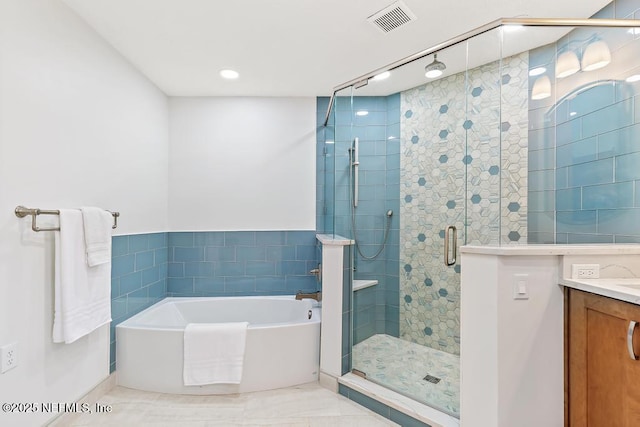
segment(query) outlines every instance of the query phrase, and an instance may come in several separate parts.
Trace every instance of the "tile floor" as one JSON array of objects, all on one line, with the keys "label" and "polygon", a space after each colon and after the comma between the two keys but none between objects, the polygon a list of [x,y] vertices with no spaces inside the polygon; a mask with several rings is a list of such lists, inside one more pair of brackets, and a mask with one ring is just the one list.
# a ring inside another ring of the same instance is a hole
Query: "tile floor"
[{"label": "tile floor", "polygon": [[173,395],[138,391],[117,386],[97,401],[103,405],[111,405],[112,413],[101,413],[83,414],[63,424],[67,426],[135,426],[172,427],[187,426],[191,427],[218,426],[265,426],[326,427],[343,426],[355,427],[398,426],[396,424],[341,396],[321,387],[317,382],[303,385],[270,391],[220,396],[197,396]]},{"label": "tile floor", "polygon": [[[367,379],[388,387],[397,392],[449,414],[459,418],[460,394],[459,388],[460,380],[460,373],[459,356],[454,355],[387,335],[377,334],[355,345],[353,351],[353,367],[367,374]],[[439,383],[433,384],[423,379],[428,374],[441,378]]]}]

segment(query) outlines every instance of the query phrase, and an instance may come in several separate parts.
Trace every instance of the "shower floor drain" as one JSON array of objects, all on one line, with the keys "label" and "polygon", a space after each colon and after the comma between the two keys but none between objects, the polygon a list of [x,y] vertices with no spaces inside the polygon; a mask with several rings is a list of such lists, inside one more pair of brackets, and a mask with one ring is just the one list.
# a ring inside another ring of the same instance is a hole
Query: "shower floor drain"
[{"label": "shower floor drain", "polygon": [[426,375],[423,379],[429,382],[434,384],[438,384],[441,380],[440,378],[430,375]]}]

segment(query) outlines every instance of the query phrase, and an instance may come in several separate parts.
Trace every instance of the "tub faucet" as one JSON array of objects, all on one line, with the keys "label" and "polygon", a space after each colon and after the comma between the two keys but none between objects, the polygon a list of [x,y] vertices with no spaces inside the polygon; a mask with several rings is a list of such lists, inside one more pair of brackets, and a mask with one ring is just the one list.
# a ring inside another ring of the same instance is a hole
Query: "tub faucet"
[{"label": "tub faucet", "polygon": [[296,301],[297,300],[301,300],[304,298],[308,298],[313,299],[319,302],[322,300],[322,293],[323,292],[319,291],[312,293],[303,293],[300,291],[298,291],[295,296]]}]

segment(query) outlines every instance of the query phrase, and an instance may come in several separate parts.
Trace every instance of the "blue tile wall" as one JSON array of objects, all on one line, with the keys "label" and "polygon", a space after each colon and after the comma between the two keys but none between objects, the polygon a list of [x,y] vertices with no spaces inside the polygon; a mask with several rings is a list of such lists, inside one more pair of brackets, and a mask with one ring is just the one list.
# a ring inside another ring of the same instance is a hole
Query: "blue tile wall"
[{"label": "blue tile wall", "polygon": [[[589,76],[594,81],[600,79],[601,83],[592,87],[584,86],[586,74],[578,73],[562,80],[557,87],[581,89],[575,94],[562,99],[563,93],[556,96],[564,101],[554,104],[554,97],[529,103],[530,130],[529,135],[529,243],[623,243],[640,241],[640,205],[637,185],[640,175],[640,84],[624,82],[630,71],[631,65],[622,62],[621,58],[638,57],[640,50],[640,39],[629,35],[625,29],[589,29],[590,33],[595,33],[611,47],[613,61],[597,75]],[[584,40],[585,29],[572,31],[556,43],[530,52],[530,67],[544,65],[553,73],[555,57],[559,49]],[[604,9],[596,16],[622,18],[640,15],[640,2],[636,0],[617,0]],[[544,150],[555,150],[555,160],[545,155]],[[531,87],[535,78],[530,78]],[[555,191],[555,197],[548,196]]]},{"label": "blue tile wall", "polygon": [[320,258],[314,231],[271,231],[249,232],[240,231],[236,232],[181,232],[144,234],[112,237],[112,319],[110,335],[110,371],[114,372],[116,363],[116,345],[115,328],[118,324],[168,296],[219,296],[242,295],[289,295],[299,291],[315,291],[319,289],[316,278],[308,273],[312,268],[316,268]]},{"label": "blue tile wall", "polygon": [[[318,174],[318,224],[322,224],[324,232],[333,233],[353,238],[351,211],[352,188],[350,182],[349,149],[355,136],[359,138],[360,170],[359,203],[355,216],[358,241],[362,252],[368,256],[374,254],[383,240],[387,220],[385,214],[390,208],[395,214],[391,218],[389,235],[385,249],[379,257],[371,261],[365,259],[356,252],[354,256],[354,278],[379,280],[377,286],[357,292],[354,298],[353,338],[356,343],[376,333],[385,333],[395,336],[399,336],[399,254],[400,124],[400,93],[385,97],[337,97],[329,125],[323,126],[329,98],[318,98],[318,150],[317,168]],[[370,113],[365,116],[356,116],[355,111],[366,110]],[[325,144],[327,138],[334,143]]]},{"label": "blue tile wall", "polygon": [[110,326],[110,372],[115,371],[116,357],[116,345],[115,328],[118,324],[162,299],[166,297],[167,283],[168,233],[154,233],[124,236],[113,236],[112,241],[112,277],[111,296],[112,322]]},{"label": "blue tile wall", "polygon": [[308,292],[320,290],[315,276],[309,274],[310,270],[317,267],[320,258],[319,247],[316,243],[316,231],[233,231],[229,232],[181,232],[169,233],[169,240],[167,277],[167,296],[223,296],[246,295],[290,295],[300,291]]}]

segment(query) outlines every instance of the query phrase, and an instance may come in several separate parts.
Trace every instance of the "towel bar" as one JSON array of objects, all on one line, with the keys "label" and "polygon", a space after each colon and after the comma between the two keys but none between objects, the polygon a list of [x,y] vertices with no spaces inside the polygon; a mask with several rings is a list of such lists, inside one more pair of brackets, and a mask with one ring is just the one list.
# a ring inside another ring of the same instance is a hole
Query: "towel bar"
[{"label": "towel bar", "polygon": [[[27,208],[20,205],[15,208],[15,215],[20,218],[24,218],[28,215],[32,215],[32,230],[36,232],[45,231],[58,231],[61,229],[58,227],[42,228],[37,226],[37,219],[36,219],[38,215],[59,215],[61,211],[57,210],[47,210],[35,208]],[[117,220],[120,215],[120,212],[114,212],[108,211],[113,215],[114,221],[112,228],[113,229],[117,228]]]}]

